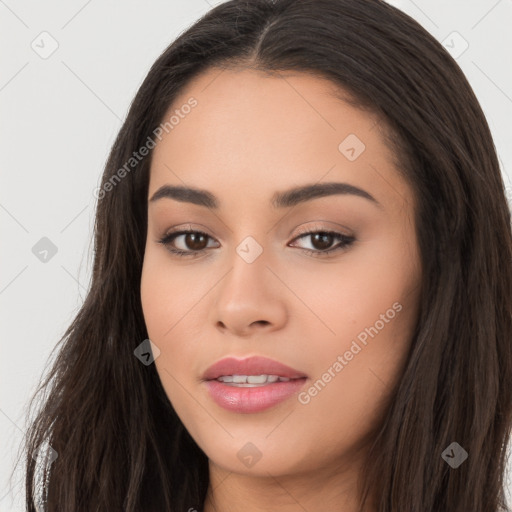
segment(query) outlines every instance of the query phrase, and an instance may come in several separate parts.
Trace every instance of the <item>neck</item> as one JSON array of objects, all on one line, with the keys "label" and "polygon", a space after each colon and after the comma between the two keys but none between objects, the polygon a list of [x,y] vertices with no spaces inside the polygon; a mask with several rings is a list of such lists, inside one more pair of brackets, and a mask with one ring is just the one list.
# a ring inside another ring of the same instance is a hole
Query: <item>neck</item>
[{"label": "neck", "polygon": [[[305,473],[271,475],[268,471],[266,475],[259,476],[235,473],[216,465],[210,459],[210,481],[204,505],[203,512],[237,512],[241,510],[245,512],[266,512],[276,510],[280,512],[301,512],[317,510],[329,511],[360,512],[358,479],[360,464],[352,464],[348,467],[326,467],[313,469]],[[369,500],[363,512],[375,512],[378,508]]]}]

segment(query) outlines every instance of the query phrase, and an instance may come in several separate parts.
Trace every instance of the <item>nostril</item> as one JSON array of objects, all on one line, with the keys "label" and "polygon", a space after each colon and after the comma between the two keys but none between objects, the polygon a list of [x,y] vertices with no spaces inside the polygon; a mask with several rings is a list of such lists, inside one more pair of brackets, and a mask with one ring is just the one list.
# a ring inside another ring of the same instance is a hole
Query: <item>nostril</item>
[{"label": "nostril", "polygon": [[252,323],[255,324],[259,324],[266,325],[270,323],[268,321],[260,320],[261,321],[256,321]]}]

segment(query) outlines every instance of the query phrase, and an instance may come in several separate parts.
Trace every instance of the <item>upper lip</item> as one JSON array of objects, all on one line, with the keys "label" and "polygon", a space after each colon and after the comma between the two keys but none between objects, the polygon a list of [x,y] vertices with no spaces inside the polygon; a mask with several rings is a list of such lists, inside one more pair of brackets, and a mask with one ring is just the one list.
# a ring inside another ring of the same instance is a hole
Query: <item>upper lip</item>
[{"label": "upper lip", "polygon": [[305,374],[286,365],[277,361],[261,356],[253,356],[244,359],[240,359],[233,357],[227,357],[220,360],[215,363],[207,369],[203,376],[203,380],[214,380],[221,376],[238,375],[260,375],[264,374],[290,378],[290,379],[307,377]]}]

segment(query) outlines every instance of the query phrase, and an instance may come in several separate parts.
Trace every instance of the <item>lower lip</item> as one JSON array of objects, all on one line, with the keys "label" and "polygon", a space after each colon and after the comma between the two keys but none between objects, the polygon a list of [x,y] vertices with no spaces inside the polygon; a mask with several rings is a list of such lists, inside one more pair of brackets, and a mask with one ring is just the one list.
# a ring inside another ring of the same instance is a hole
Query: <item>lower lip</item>
[{"label": "lower lip", "polygon": [[221,407],[233,412],[242,413],[254,413],[262,411],[274,406],[296,394],[304,385],[307,379],[301,378],[283,382],[277,382],[255,387],[238,387],[228,385],[216,380],[210,380],[205,382],[209,393],[213,400]]}]

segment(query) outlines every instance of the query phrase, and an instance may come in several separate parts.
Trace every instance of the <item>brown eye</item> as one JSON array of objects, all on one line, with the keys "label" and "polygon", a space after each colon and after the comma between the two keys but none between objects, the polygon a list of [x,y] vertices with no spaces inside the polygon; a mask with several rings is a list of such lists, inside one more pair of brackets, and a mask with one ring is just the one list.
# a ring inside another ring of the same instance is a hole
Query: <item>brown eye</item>
[{"label": "brown eye", "polygon": [[207,247],[207,235],[200,233],[188,233],[184,235],[184,243],[187,248],[194,250],[201,250]]},{"label": "brown eye", "polygon": [[314,248],[322,251],[328,249],[332,245],[334,238],[333,234],[320,232],[311,235],[312,244]]},{"label": "brown eye", "polygon": [[[210,236],[205,233],[198,231],[178,231],[180,232],[171,233],[163,237],[159,242],[165,246],[171,253],[181,256],[192,256],[192,257],[200,255],[204,250],[208,248],[208,239],[214,240]],[[179,242],[176,241],[180,238]]]},{"label": "brown eye", "polygon": [[[311,248],[302,248],[305,252],[311,255],[320,257],[338,251],[348,248],[355,240],[356,237],[344,235],[340,233],[329,231],[324,231],[318,230],[316,231],[308,231],[301,234],[296,240],[305,239],[309,239]],[[336,245],[332,246],[335,241],[339,241]]]},{"label": "brown eye", "polygon": [[[196,231],[179,231],[165,236],[158,242],[164,245],[173,254],[183,257],[193,257],[200,256],[208,247],[208,240],[215,240],[204,232]],[[345,249],[356,240],[354,237],[341,234],[336,232],[324,231],[312,231],[304,233],[295,240],[310,238],[312,249],[306,248],[302,248],[305,252],[314,256],[324,256],[334,252]],[[338,243],[332,246],[336,239]]]}]

